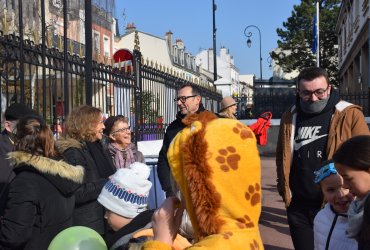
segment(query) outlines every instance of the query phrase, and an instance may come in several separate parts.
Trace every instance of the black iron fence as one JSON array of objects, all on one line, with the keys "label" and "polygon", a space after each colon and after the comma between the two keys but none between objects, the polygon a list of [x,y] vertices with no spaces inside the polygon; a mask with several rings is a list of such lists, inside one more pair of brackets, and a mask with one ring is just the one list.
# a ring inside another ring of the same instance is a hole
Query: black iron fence
[{"label": "black iron fence", "polygon": [[272,113],[272,117],[276,119],[280,119],[283,113],[288,110],[290,106],[292,106],[295,102],[296,93],[296,88],[254,88],[254,107],[253,112],[257,118],[261,114],[268,111]]},{"label": "black iron fence", "polygon": [[238,108],[238,119],[255,119],[259,117],[262,113],[267,112],[271,112],[274,119],[280,119],[283,113],[291,106],[295,103],[296,93],[295,81],[280,81],[276,82],[268,80],[256,80],[254,83],[252,100],[247,99],[250,97],[242,97],[238,98],[239,105]]},{"label": "black iron fence", "polygon": [[[162,138],[166,127],[175,117],[177,109],[176,103],[173,101],[180,86],[186,83],[197,85],[201,92],[205,107],[210,110],[217,111],[222,96],[213,87],[203,83],[197,83],[193,80],[184,78],[168,69],[149,66],[144,64],[139,51],[135,49],[134,54],[133,70],[127,71],[103,64],[99,64],[93,61],[92,66],[92,82],[87,82],[85,77],[86,71],[86,60],[76,55],[67,54],[66,59],[64,53],[55,48],[47,48],[28,40],[22,40],[16,35],[5,35],[0,31],[0,70],[1,96],[0,103],[3,110],[13,102],[22,102],[34,109],[45,118],[48,123],[53,124],[58,117],[63,121],[70,110],[79,105],[87,103],[86,98],[87,88],[90,88],[92,105],[101,109],[106,116],[120,114],[129,118],[135,133],[136,140],[150,140]],[[65,71],[66,62],[68,66]]]},{"label": "black iron fence", "polygon": [[370,105],[369,98],[369,93],[367,93],[363,92],[365,93],[351,94],[341,94],[341,97],[342,99],[347,101],[358,105],[362,107],[363,108],[363,112],[365,116],[369,116],[370,115],[369,110]]},{"label": "black iron fence", "polygon": [[[258,85],[254,87],[253,102],[253,106],[248,109],[241,109],[240,116],[241,119],[258,118],[258,116],[264,112],[269,111],[273,113],[273,118],[280,119],[283,113],[289,109],[296,101],[296,87],[289,82],[286,86],[282,86],[281,83],[276,83],[266,84],[262,86]],[[344,94],[340,93],[341,99],[352,103],[361,106],[363,110],[364,116],[369,116],[369,110],[370,104],[369,97],[369,93],[363,92],[364,93],[350,94]],[[242,107],[246,99],[242,97],[243,98],[238,99]]]}]

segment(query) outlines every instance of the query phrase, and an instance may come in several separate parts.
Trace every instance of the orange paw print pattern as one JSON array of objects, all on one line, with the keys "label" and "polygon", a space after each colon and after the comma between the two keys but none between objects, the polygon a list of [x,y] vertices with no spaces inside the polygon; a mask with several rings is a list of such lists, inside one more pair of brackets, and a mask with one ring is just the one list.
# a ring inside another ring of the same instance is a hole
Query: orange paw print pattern
[{"label": "orange paw print pattern", "polygon": [[247,192],[246,191],[245,196],[246,200],[250,201],[251,205],[254,206],[259,203],[260,203],[261,198],[260,191],[260,186],[257,182],[253,187],[253,185],[249,185]]},{"label": "orange paw print pattern", "polygon": [[233,132],[237,134],[240,134],[241,139],[245,140],[249,138],[253,138],[253,137],[250,131],[246,129],[245,125],[243,125],[239,123],[238,124],[237,122],[236,127],[233,128]]},{"label": "orange paw print pattern", "polygon": [[260,249],[259,246],[258,242],[255,240],[254,239],[252,243],[250,243],[250,249],[252,250],[256,250]]},{"label": "orange paw print pattern", "polygon": [[243,229],[244,228],[250,228],[254,227],[254,223],[253,223],[248,215],[244,215],[244,217],[242,218],[237,218],[237,220],[236,224],[239,228]]},{"label": "orange paw print pattern", "polygon": [[220,165],[221,170],[227,172],[231,169],[236,170],[238,169],[238,162],[239,162],[241,158],[239,154],[236,153],[236,149],[234,147],[230,146],[223,149],[221,149],[218,151],[220,155],[216,158],[216,161],[221,164]]},{"label": "orange paw print pattern", "polygon": [[231,232],[226,232],[222,234],[225,240],[226,239],[230,239],[230,237],[234,234]]}]

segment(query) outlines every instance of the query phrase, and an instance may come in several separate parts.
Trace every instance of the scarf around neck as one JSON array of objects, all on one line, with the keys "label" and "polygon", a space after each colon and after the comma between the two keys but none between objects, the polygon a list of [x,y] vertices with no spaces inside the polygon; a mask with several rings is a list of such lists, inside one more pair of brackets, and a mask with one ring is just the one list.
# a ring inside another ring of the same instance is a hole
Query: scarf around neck
[{"label": "scarf around neck", "polygon": [[130,145],[125,149],[120,149],[116,143],[110,143],[108,147],[111,155],[113,159],[114,164],[116,168],[117,169],[122,168],[126,168],[131,164],[135,162],[135,158],[134,157],[133,152]]},{"label": "scarf around neck", "polygon": [[348,209],[348,222],[347,235],[349,238],[353,238],[356,239],[361,231],[363,219],[364,205],[365,201],[369,195],[368,193],[364,198],[360,200],[356,200],[351,203]]}]

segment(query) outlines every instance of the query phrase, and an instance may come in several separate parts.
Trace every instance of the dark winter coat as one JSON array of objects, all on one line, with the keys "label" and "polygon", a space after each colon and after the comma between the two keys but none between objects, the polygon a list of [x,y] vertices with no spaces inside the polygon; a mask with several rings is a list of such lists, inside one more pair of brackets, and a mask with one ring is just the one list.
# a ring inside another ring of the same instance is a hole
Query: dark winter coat
[{"label": "dark winter coat", "polygon": [[76,201],[73,219],[75,226],[85,226],[93,229],[102,235],[105,233],[104,216],[104,208],[96,201],[101,191],[109,176],[113,174],[115,170],[111,158],[99,142],[80,142],[74,139],[58,140],[58,146],[64,157],[67,162],[73,165],[79,165],[84,167],[85,171],[85,175],[82,186],[76,191]]},{"label": "dark winter coat", "polygon": [[[167,157],[168,148],[171,142],[180,131],[186,127],[182,122],[186,115],[184,115],[179,111],[176,116],[176,118],[167,128],[164,136],[163,143],[162,147],[159,153],[158,162],[158,166],[157,171],[159,180],[162,187],[163,191],[165,191],[167,197],[171,196],[175,196],[171,183],[170,175],[171,175]],[[201,102],[197,113],[205,111],[204,107]]]},{"label": "dark winter coat", "polygon": [[9,187],[9,184],[14,177],[15,177],[15,173],[13,172],[13,168],[11,167],[8,159],[7,158],[7,154],[12,151],[13,151],[14,146],[9,137],[8,133],[5,129],[0,135],[0,216],[3,215],[7,198],[8,191]]},{"label": "dark winter coat", "polygon": [[9,193],[4,216],[0,228],[0,249],[12,249],[39,250],[46,249],[53,238],[61,231],[72,226],[72,217],[75,199],[74,192],[82,182],[84,173],[84,169],[80,166],[72,166],[63,161],[57,161],[49,158],[38,156],[32,156],[27,153],[18,151],[9,153],[10,160],[15,170],[16,176],[9,186]]}]

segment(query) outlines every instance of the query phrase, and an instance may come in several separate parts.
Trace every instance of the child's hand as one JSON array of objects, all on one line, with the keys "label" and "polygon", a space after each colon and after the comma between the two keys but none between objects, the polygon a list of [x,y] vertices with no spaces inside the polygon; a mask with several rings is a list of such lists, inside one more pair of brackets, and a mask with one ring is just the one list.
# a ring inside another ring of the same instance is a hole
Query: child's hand
[{"label": "child's hand", "polygon": [[184,211],[178,198],[174,197],[170,197],[165,200],[161,207],[157,209],[153,215],[152,219],[152,223],[154,235],[154,239],[165,243],[172,246],[174,240],[178,232],[181,222],[183,211]]}]

